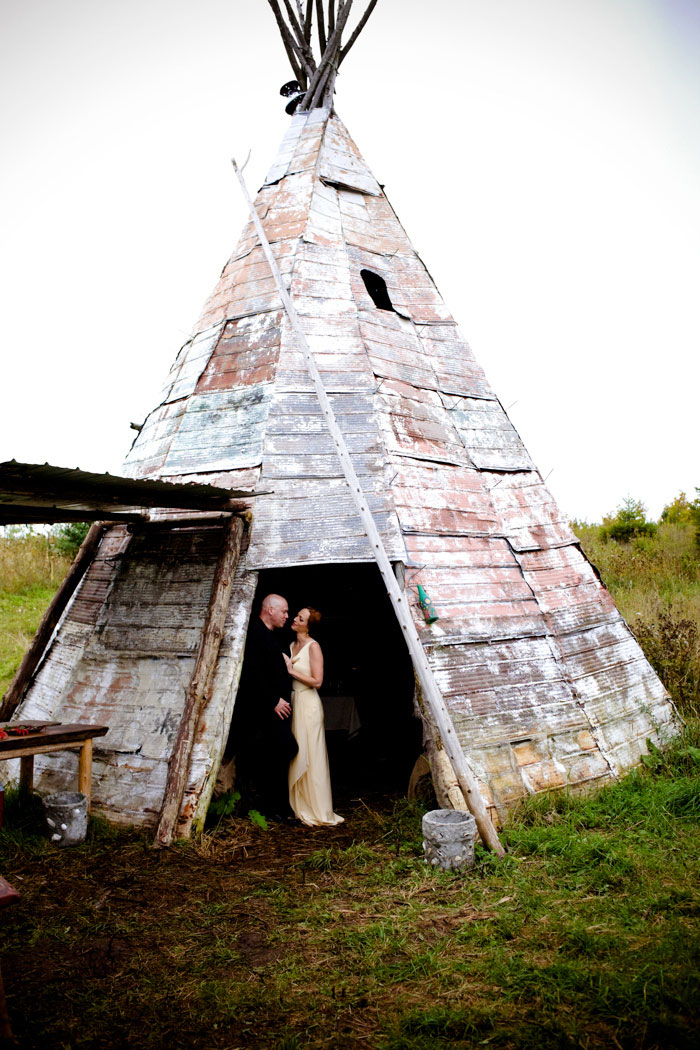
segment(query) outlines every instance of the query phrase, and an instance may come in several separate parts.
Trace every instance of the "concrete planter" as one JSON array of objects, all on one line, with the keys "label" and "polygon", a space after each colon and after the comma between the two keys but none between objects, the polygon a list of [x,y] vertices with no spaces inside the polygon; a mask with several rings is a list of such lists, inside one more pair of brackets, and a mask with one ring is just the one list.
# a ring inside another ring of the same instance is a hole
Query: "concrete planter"
[{"label": "concrete planter", "polygon": [[60,792],[43,798],[46,822],[50,840],[61,847],[77,845],[85,840],[87,830],[88,808],[88,801],[86,796],[77,792]]},{"label": "concrete planter", "polygon": [[422,817],[423,845],[426,861],[432,865],[448,870],[471,868],[474,863],[474,842],[476,834],[476,823],[474,817],[468,812],[442,809],[428,812]]}]

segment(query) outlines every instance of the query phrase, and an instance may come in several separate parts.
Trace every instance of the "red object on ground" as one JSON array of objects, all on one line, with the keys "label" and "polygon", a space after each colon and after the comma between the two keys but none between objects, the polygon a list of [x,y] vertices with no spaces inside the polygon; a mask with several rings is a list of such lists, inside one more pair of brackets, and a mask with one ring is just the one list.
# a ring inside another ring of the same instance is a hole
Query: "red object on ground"
[{"label": "red object on ground", "polygon": [[0,908],[10,904],[19,899],[19,894],[4,878],[0,876]]}]

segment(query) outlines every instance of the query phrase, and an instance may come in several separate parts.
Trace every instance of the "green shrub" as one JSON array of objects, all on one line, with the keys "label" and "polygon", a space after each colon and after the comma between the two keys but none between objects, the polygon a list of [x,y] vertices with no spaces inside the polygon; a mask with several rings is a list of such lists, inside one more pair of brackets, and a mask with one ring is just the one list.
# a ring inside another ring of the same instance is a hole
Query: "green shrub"
[{"label": "green shrub", "polygon": [[55,541],[56,549],[62,554],[72,557],[74,557],[87,535],[91,523],[87,522],[75,522],[58,526],[55,531]]},{"label": "green shrub", "polygon": [[610,539],[620,542],[628,542],[636,537],[645,536],[654,536],[657,528],[655,523],[646,518],[646,509],[642,502],[631,497],[626,497],[614,516],[608,516],[604,518],[601,534],[603,539]]}]

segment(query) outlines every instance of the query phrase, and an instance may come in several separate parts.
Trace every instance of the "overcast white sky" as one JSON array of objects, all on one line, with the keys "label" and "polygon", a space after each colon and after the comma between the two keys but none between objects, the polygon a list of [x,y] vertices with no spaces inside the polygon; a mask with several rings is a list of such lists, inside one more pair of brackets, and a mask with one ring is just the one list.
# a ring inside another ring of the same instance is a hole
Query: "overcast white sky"
[{"label": "overcast white sky", "polygon": [[[692,496],[700,478],[697,408],[700,373],[700,2],[691,0],[382,0],[338,78],[336,107],[393,205],[555,496],[568,516],[597,520],[629,494],[644,501],[654,517],[682,489]],[[0,0],[0,139],[5,153],[0,168],[0,322],[2,331],[0,457],[118,472],[133,435],[128,426],[153,408],[163,378],[237,240],[246,215],[228,160],[253,152],[246,174],[252,190],[261,183],[288,122],[277,89],[291,74],[266,0]]]}]

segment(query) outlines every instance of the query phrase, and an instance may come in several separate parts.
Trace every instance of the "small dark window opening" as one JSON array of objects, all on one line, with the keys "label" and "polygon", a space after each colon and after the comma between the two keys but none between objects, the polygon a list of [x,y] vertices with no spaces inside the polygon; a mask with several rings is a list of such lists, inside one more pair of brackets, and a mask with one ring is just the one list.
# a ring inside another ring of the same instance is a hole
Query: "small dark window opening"
[{"label": "small dark window opening", "polygon": [[394,311],[388,292],[386,283],[381,276],[367,269],[362,269],[360,273],[368,293],[372,299],[376,307],[381,310]]}]

